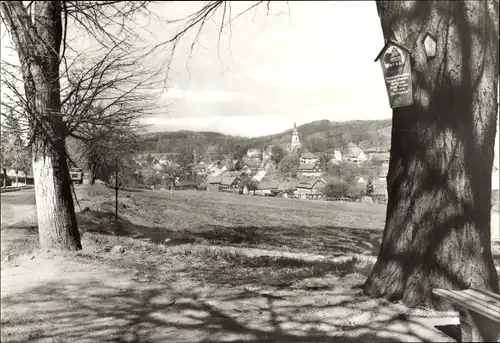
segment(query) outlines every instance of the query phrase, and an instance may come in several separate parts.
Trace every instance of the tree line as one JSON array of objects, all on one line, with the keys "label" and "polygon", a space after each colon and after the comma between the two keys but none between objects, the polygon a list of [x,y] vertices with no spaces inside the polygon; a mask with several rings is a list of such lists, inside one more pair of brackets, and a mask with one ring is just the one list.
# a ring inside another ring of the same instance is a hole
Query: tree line
[{"label": "tree line", "polygon": [[[180,152],[187,147],[191,151],[196,150],[201,154],[207,154],[207,146],[223,154],[233,154],[237,159],[246,155],[247,150],[252,148],[263,149],[269,146],[276,145],[287,146],[291,141],[291,131],[268,136],[249,138],[207,132],[179,131],[177,132],[162,132],[143,134],[141,138],[139,150],[144,153],[173,153]],[[390,138],[378,131],[391,125],[389,120],[378,120],[356,121],[333,123],[327,120],[323,120],[302,125],[298,127],[302,145],[310,152],[323,152],[327,150],[340,149],[352,141],[363,149],[370,148],[377,148],[383,151],[388,151],[390,143]]]}]

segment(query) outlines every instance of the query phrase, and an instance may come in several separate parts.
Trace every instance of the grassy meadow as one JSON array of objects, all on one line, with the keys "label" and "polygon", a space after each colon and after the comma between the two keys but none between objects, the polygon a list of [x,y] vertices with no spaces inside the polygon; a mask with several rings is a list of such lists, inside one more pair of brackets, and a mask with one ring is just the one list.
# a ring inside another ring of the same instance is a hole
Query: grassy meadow
[{"label": "grassy meadow", "polygon": [[[332,257],[350,254],[361,254],[376,255],[385,219],[385,206],[377,204],[347,203],[250,196],[217,192],[167,191],[121,192],[119,198],[119,225],[113,225],[115,204],[113,190],[98,186],[90,189],[82,188],[79,197],[82,221],[87,230],[96,233],[133,237],[159,244],[176,245],[186,243],[193,243],[256,248],[301,253],[315,254]],[[102,224],[98,226],[89,226],[85,219],[101,217]],[[109,221],[102,219],[108,217]]]}]

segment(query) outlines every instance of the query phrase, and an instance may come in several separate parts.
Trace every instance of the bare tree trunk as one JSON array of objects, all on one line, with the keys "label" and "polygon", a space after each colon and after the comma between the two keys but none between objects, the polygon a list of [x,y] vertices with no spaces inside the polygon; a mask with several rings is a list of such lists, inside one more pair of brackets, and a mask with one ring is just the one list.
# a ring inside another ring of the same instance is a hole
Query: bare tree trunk
[{"label": "bare tree trunk", "polygon": [[[491,180],[498,109],[498,2],[476,1],[451,2],[437,1],[378,1],[377,6],[385,39],[393,39],[411,49],[414,97],[414,105],[393,110],[390,166],[387,178],[389,196],[383,240],[377,261],[365,285],[365,293],[402,301],[410,305],[440,305],[430,298],[432,288],[464,289],[474,286],[498,292],[498,277],[492,260],[490,234]],[[437,37],[437,58],[427,61],[422,42],[427,31]]]},{"label": "bare tree trunk", "polygon": [[90,185],[94,185],[96,180],[99,167],[92,163],[89,163],[89,172],[90,170],[89,183]]},{"label": "bare tree trunk", "polygon": [[17,169],[16,172],[16,187],[18,187],[19,179],[18,175],[19,171]]},{"label": "bare tree trunk", "polygon": [[3,172],[3,188],[6,188],[7,186],[7,172],[6,168],[2,168]]},{"label": "bare tree trunk", "polygon": [[12,35],[21,64],[26,93],[30,109],[36,117],[36,121],[30,123],[32,132],[36,133],[33,145],[33,170],[37,209],[39,239],[41,248],[46,249],[74,250],[81,249],[80,235],[76,219],[70,183],[70,179],[65,146],[65,129],[63,125],[61,110],[59,72],[59,54],[62,36],[61,5],[60,1],[34,2],[35,19],[33,23],[21,1],[2,3],[1,8]]}]

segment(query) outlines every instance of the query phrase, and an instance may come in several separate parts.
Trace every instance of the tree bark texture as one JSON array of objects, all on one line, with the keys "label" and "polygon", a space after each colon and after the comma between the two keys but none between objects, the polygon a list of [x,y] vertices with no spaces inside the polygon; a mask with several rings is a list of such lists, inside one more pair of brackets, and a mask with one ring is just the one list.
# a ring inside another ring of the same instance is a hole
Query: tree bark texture
[{"label": "tree bark texture", "polygon": [[[491,181],[498,110],[498,1],[378,1],[377,5],[384,36],[405,46],[411,51],[412,78],[414,93],[414,105],[393,109],[390,165],[387,180],[389,195],[383,239],[377,261],[365,285],[366,294],[400,300],[411,306],[422,305],[440,308],[444,306],[431,297],[432,288],[464,289],[474,286],[484,288],[498,293],[498,277],[492,260],[490,234]],[[437,38],[437,57],[427,60],[422,40],[428,31]]]},{"label": "tree bark texture", "polygon": [[39,241],[42,249],[73,250],[81,249],[80,235],[76,219],[71,189],[69,170],[66,157],[65,135],[61,111],[59,72],[59,56],[62,37],[61,1],[33,2],[35,18],[33,23],[21,1],[2,2],[1,8],[20,59],[26,96],[33,119],[29,126],[35,137],[33,145],[33,170],[37,209]]}]

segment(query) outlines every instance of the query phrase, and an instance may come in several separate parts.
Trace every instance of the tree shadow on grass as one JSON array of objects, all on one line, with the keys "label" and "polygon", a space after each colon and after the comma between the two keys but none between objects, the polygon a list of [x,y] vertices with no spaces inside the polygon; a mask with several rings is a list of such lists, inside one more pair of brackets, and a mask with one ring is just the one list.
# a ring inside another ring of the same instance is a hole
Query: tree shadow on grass
[{"label": "tree shadow on grass", "polygon": [[212,225],[202,225],[191,230],[176,231],[162,227],[141,225],[136,224],[121,215],[116,223],[114,213],[85,210],[78,214],[79,223],[83,231],[115,236],[123,236],[146,240],[156,244],[174,245],[192,243],[275,250],[322,255],[328,257],[335,257],[353,254],[370,255],[375,256],[378,252],[383,232],[376,230],[366,230],[343,227],[323,226],[312,226],[308,227],[298,226],[254,226],[236,225],[232,226]]},{"label": "tree shadow on grass", "polygon": [[[116,280],[95,279],[86,274],[85,281],[74,279],[67,282],[48,282],[24,291],[2,297],[2,342],[51,341],[98,342],[215,342],[223,340],[237,342],[352,342],[369,341],[373,342],[428,341],[436,338],[435,332],[420,324],[408,321],[397,308],[386,302],[373,300],[360,295],[359,291],[348,290],[317,294],[316,299],[306,298],[305,294],[284,293],[278,297],[234,288],[230,289],[206,288],[173,282],[144,284],[120,283]],[[152,274],[157,275],[160,271],[155,269]],[[309,291],[308,296],[316,296]]]},{"label": "tree shadow on grass", "polygon": [[194,237],[185,237],[174,231],[164,228],[152,226],[147,226],[135,224],[122,216],[118,216],[118,220],[115,220],[115,214],[110,212],[92,211],[86,209],[77,215],[81,231],[106,235],[128,237],[142,240],[146,240],[156,244],[169,244],[169,245],[190,243],[194,243]]}]

